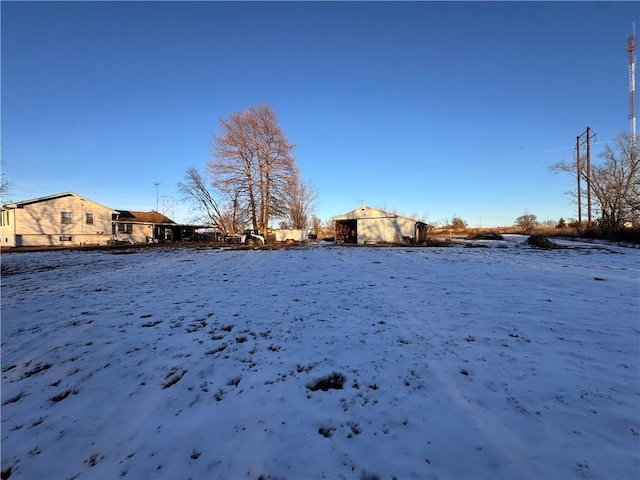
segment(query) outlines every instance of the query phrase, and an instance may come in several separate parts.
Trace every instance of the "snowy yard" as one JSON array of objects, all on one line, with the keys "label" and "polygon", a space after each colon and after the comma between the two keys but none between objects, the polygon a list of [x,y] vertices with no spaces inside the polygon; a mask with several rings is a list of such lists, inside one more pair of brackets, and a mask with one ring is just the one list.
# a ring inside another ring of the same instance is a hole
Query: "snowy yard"
[{"label": "snowy yard", "polygon": [[503,242],[484,242],[489,248],[355,248],[318,245],[293,249],[241,251],[214,249],[139,250],[127,255],[116,251],[16,253],[2,255],[2,473],[12,479],[188,479],[218,478],[225,479],[446,479],[638,479],[640,472],[640,249],[611,244],[564,242],[573,248],[546,251],[524,246],[522,237],[511,237]]}]

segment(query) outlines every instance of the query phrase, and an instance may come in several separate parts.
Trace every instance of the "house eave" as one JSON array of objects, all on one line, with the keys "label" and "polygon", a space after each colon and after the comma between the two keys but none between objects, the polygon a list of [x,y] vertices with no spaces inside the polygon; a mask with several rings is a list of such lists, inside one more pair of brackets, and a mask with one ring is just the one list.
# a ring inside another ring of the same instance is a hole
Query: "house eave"
[{"label": "house eave", "polygon": [[111,214],[117,213],[117,211],[111,208],[106,206],[87,198],[77,194],[73,192],[65,192],[47,196],[30,199],[25,200],[2,205],[2,210],[7,210],[23,208],[26,206],[34,204],[67,197],[76,197],[84,201],[90,202],[103,208],[109,210]]}]

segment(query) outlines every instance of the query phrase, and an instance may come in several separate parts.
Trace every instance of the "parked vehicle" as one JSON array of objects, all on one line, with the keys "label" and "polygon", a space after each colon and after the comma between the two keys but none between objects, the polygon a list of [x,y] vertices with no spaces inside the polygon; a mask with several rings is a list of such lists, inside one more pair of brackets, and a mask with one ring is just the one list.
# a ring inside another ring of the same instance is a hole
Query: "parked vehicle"
[{"label": "parked vehicle", "polygon": [[264,244],[265,242],[264,236],[260,234],[257,230],[246,230],[241,234],[237,234],[227,235],[224,239],[226,243],[230,243],[248,245],[255,245]]}]

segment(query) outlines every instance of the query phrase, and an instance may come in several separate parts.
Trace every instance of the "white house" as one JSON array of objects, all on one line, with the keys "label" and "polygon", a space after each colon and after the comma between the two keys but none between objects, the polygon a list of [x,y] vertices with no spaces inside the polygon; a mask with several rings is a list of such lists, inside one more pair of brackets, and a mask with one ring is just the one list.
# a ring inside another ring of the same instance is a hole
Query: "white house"
[{"label": "white house", "polygon": [[426,240],[427,224],[413,219],[367,206],[362,206],[350,212],[334,217],[335,239],[337,243],[367,244],[380,243],[421,243]]},{"label": "white house", "polygon": [[112,238],[112,216],[116,211],[98,203],[71,192],[57,194],[3,205],[1,209],[1,247],[38,246],[104,245],[109,243]]}]

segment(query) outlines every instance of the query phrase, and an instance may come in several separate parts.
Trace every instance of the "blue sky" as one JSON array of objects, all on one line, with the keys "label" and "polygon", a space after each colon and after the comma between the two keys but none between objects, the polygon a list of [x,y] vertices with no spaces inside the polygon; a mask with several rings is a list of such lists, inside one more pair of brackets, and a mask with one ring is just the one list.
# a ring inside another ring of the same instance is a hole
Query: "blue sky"
[{"label": "blue sky", "polygon": [[548,170],[557,160],[571,161],[576,137],[590,125],[597,134],[594,156],[616,135],[629,129],[628,81],[626,39],[640,14],[637,2],[1,2],[2,170],[13,186],[3,202],[71,191],[117,209],[145,210],[156,209],[156,181],[160,211],[175,199],[174,219],[188,222],[190,212],[176,188],[188,166],[202,169],[210,159],[210,134],[219,131],[219,118],[262,102],[272,105],[289,140],[297,145],[295,153],[304,177],[318,190],[316,215],[325,220],[365,204],[441,222],[457,215],[473,226],[511,225],[521,213],[533,213],[541,220],[576,217],[576,207],[565,193],[575,187],[573,177]]}]

